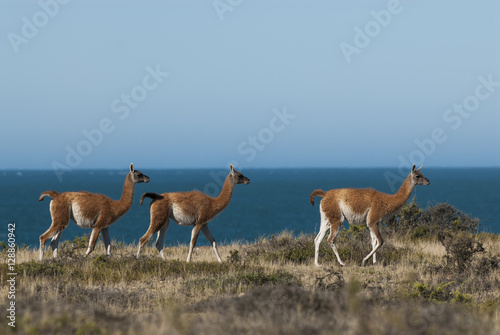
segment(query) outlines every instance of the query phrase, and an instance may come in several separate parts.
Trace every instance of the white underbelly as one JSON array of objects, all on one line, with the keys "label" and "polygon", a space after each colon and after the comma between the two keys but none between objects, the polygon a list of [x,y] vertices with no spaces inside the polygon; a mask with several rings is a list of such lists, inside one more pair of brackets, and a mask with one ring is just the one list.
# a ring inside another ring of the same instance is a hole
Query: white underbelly
[{"label": "white underbelly", "polygon": [[349,223],[351,225],[361,225],[366,224],[367,214],[368,214],[368,210],[362,213],[357,213],[347,204],[342,201],[339,201],[339,206],[341,211],[345,218]]},{"label": "white underbelly", "polygon": [[83,212],[80,206],[75,202],[73,202],[71,208],[71,217],[75,223],[79,226],[83,228],[92,228],[95,223],[97,220],[97,215],[94,217],[87,217],[83,215]]},{"label": "white underbelly", "polygon": [[194,225],[196,219],[195,218],[184,213],[181,208],[177,205],[173,203],[172,208],[170,215],[170,218],[180,225]]}]

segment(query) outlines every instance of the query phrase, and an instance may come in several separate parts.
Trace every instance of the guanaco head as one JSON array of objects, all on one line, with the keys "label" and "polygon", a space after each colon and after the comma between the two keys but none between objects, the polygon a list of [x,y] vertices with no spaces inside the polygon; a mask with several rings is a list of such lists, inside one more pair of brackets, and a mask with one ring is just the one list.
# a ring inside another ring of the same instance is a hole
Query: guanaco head
[{"label": "guanaco head", "polygon": [[149,177],[145,175],[141,172],[137,170],[134,170],[134,167],[132,162],[130,165],[130,171],[129,173],[131,177],[132,182],[135,184],[144,182],[147,183],[150,181]]},{"label": "guanaco head", "polygon": [[229,176],[231,177],[234,184],[249,184],[250,182],[249,178],[245,177],[241,172],[235,170],[233,165],[231,163],[230,168],[230,172]]},{"label": "guanaco head", "polygon": [[422,166],[417,169],[415,169],[415,163],[412,168],[411,175],[410,173],[412,183],[416,185],[428,185],[431,183],[430,182],[420,171],[420,170]]}]

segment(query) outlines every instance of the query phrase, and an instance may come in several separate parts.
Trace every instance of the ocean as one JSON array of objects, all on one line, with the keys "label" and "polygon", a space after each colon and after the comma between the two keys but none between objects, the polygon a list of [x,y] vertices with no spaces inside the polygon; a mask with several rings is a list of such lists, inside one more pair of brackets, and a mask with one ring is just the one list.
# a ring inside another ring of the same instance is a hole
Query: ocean
[{"label": "ocean", "polygon": [[[391,184],[395,184],[396,190],[402,183],[393,177],[399,176],[397,169],[374,168],[370,169],[348,168],[309,168],[305,169],[245,169],[240,171],[252,182],[247,185],[236,185],[231,202],[223,212],[209,223],[210,230],[219,244],[226,244],[237,241],[252,242],[263,236],[268,236],[288,230],[297,234],[316,234],[319,228],[319,197],[314,208],[309,202],[309,195],[315,189],[320,188],[324,190],[347,187],[363,188],[370,187],[383,192],[392,193]],[[38,247],[40,235],[49,228],[51,221],[49,210],[50,198],[39,203],[38,198],[43,191],[54,190],[61,192],[82,190],[104,194],[114,199],[120,198],[127,169],[121,170],[78,170],[65,173],[61,182],[53,171],[0,171],[0,216],[3,228],[0,232],[0,241],[7,240],[7,223],[15,223],[16,244]],[[418,205],[423,208],[438,203],[447,202],[462,211],[480,219],[482,231],[500,233],[500,168],[422,168],[422,172],[430,181],[430,186],[417,186],[409,201],[415,197]],[[136,243],[149,227],[149,199],[141,206],[138,201],[144,192],[166,192],[200,190],[213,196],[217,195],[229,169],[156,170],[152,169],[139,169],[150,178],[150,183],[136,184],[133,204],[130,210],[109,228],[111,239],[117,242]],[[172,222],[166,236],[166,245],[189,244],[191,228],[177,225]],[[90,229],[82,229],[71,222],[62,235],[61,242],[90,233]],[[209,245],[205,238],[200,234],[197,245]]]}]

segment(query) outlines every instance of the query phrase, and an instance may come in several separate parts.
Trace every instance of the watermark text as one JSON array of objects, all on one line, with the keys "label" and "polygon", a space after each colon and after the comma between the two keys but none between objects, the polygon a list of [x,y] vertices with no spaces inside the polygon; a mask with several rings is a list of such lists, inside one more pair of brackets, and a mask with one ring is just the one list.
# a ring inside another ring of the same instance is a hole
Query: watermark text
[{"label": "watermark text", "polygon": [[[116,128],[116,124],[111,117],[104,117],[97,123],[96,127],[89,129],[82,129],[81,133],[83,138],[74,145],[66,145],[65,149],[66,153],[64,162],[53,161],[51,165],[59,181],[62,182],[64,173],[68,172],[77,167],[82,163],[84,158],[92,154],[95,148],[99,147],[103,143],[105,136],[111,134]],[[156,67],[146,66],[146,73],[142,79],[141,84],[134,87],[128,92],[120,94],[120,97],[113,100],[110,107],[112,113],[116,115],[119,120],[123,121],[128,118],[133,110],[139,107],[140,103],[146,99],[149,93],[157,88],[170,73],[160,70],[160,65],[156,65]]]},{"label": "watermark text", "polygon": [[399,14],[404,10],[399,0],[389,0],[387,4],[386,9],[382,9],[378,11],[373,10],[369,12],[373,19],[365,23],[364,27],[355,26],[353,29],[354,31],[353,44],[343,41],[339,45],[342,53],[348,63],[352,63],[352,57],[354,54],[358,54],[370,44],[372,40],[378,36],[384,28],[388,27],[394,16]]},{"label": "watermark text", "polygon": [[8,325],[15,328],[16,318],[16,275],[17,277],[16,268],[16,237],[15,233],[16,225],[15,223],[8,223],[7,230],[8,230],[7,251],[7,264],[8,268],[7,279],[8,289],[7,298],[9,302],[8,304],[7,313]]},{"label": "watermark text", "polygon": [[479,76],[477,79],[478,83],[471,94],[467,96],[460,102],[451,104],[453,105],[444,111],[442,118],[447,127],[437,127],[432,130],[428,136],[422,139],[417,138],[414,140],[415,148],[407,156],[399,155],[398,158],[399,162],[397,174],[387,171],[383,174],[392,192],[396,191],[396,185],[402,182],[408,174],[413,164],[418,166],[423,165],[427,157],[432,156],[436,151],[439,145],[446,142],[450,137],[449,133],[459,129],[463,123],[464,119],[467,119],[472,116],[474,112],[477,112],[482,102],[490,98],[500,85],[500,81],[494,81],[492,73],[487,76]]},{"label": "watermark text", "polygon": [[25,16],[21,17],[22,24],[20,30],[20,34],[11,31],[7,34],[7,38],[14,52],[19,53],[21,46],[27,44],[38,35],[39,31],[49,23],[51,19],[58,15],[62,7],[70,2],[70,0],[40,0],[38,3],[40,10],[36,12],[29,18]]}]

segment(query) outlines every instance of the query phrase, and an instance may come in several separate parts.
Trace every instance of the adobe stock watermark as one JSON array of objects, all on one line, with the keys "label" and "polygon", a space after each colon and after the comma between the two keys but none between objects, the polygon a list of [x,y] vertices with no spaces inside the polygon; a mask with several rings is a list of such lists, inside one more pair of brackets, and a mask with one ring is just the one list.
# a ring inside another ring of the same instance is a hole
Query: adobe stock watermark
[{"label": "adobe stock watermark", "polygon": [[29,18],[25,16],[21,17],[22,24],[20,30],[20,34],[14,32],[10,32],[7,34],[7,38],[14,52],[19,53],[21,45],[25,45],[38,35],[39,31],[47,25],[53,18],[59,14],[61,8],[69,3],[71,0],[39,0],[38,3],[40,10],[36,12]]},{"label": "adobe stock watermark", "polygon": [[227,12],[233,12],[235,8],[236,8],[242,4],[243,0],[213,0],[212,5],[220,20],[220,21],[224,21],[224,16],[225,16]]},{"label": "adobe stock watermark", "polygon": [[295,119],[296,115],[288,113],[286,106],[280,110],[275,107],[272,111],[274,116],[269,119],[268,127],[263,127],[257,134],[248,136],[246,140],[242,141],[237,147],[239,155],[246,156],[246,161],[251,162],[256,158],[259,151],[263,151],[269,143],[271,143],[274,139],[276,134],[281,132],[290,124],[291,120]]},{"label": "adobe stock watermark", "polygon": [[354,35],[352,44],[342,41],[339,46],[343,55],[348,63],[352,63],[352,56],[355,54],[360,54],[362,50],[366,48],[371,42],[375,38],[380,34],[382,30],[390,25],[394,16],[399,14],[404,10],[399,0],[389,0],[386,7],[388,9],[382,9],[378,11],[372,10],[370,14],[373,19],[365,23],[363,27],[355,26],[354,29]]},{"label": "adobe stock watermark", "polygon": [[[424,164],[426,158],[432,156],[436,151],[438,146],[448,140],[450,130],[445,127],[436,127],[430,132],[429,136],[421,140],[417,138],[413,141],[416,148],[410,152],[407,156],[399,155],[398,174],[386,171],[384,176],[392,192],[396,191],[396,185],[402,182],[408,174],[413,164],[419,166]],[[478,83],[472,93],[464,98],[460,103],[455,103],[449,108],[445,110],[442,117],[444,122],[453,132],[460,128],[464,120],[472,116],[474,112],[477,112],[482,102],[490,98],[500,85],[500,81],[494,81],[492,73],[487,76],[479,76],[477,79]]]},{"label": "adobe stock watermark", "polygon": [[[267,125],[262,128],[255,134],[250,135],[237,146],[238,153],[242,156],[244,156],[247,162],[253,162],[257,157],[259,152],[264,151],[269,144],[273,141],[278,134],[285,130],[288,125],[298,116],[288,112],[287,108],[285,105],[282,109],[274,108],[272,111],[273,116],[269,120]],[[216,172],[212,171],[208,173],[212,180],[204,186],[203,192],[211,196],[215,196],[219,194],[221,190],[228,173],[227,170],[223,170]],[[234,160],[227,163],[227,167],[231,163],[237,170],[241,164]]]},{"label": "adobe stock watermark", "polygon": [[[104,117],[97,123],[96,127],[89,129],[83,129],[81,132],[83,138],[74,145],[67,145],[65,148],[66,153],[64,162],[57,161],[53,161],[51,165],[59,181],[63,182],[63,174],[76,168],[82,163],[84,158],[89,156],[95,148],[99,147],[103,142],[105,137],[113,132],[116,127],[116,123],[112,118]],[[117,98],[112,100],[110,108],[112,113],[121,121],[127,119],[133,110],[139,107],[140,103],[146,99],[149,93],[157,89],[164,79],[169,76],[169,72],[163,72],[160,68],[160,64],[155,67],[147,66],[145,68],[146,73],[143,77],[139,85],[134,86],[129,92],[123,93]]]},{"label": "adobe stock watermark", "polygon": [[16,268],[16,223],[8,223],[7,228],[8,233],[7,234],[8,238],[7,243],[7,280],[6,280],[8,288],[7,299],[8,299],[7,318],[10,322],[8,322],[8,326],[15,328],[16,318],[16,279],[17,275]]}]

